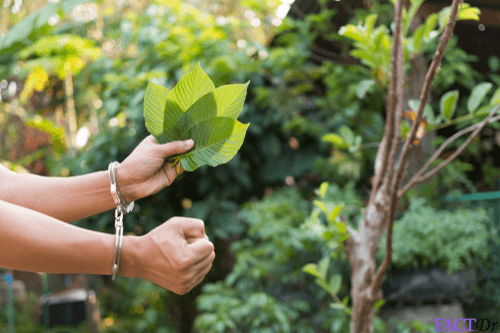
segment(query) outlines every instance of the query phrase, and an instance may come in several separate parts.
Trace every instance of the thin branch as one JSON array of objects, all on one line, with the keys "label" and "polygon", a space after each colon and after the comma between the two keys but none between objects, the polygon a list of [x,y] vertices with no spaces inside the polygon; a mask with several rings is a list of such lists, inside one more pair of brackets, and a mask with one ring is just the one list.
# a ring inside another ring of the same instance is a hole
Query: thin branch
[{"label": "thin branch", "polygon": [[448,21],[440,40],[429,69],[426,75],[419,101],[419,106],[417,111],[416,118],[412,125],[410,133],[405,142],[401,155],[400,154],[399,166],[397,170],[395,180],[393,184],[393,188],[396,192],[399,187],[402,179],[404,169],[401,167],[405,165],[410,153],[412,143],[415,138],[417,130],[422,120],[424,108],[427,103],[429,97],[432,84],[435,76],[439,70],[446,46],[453,34],[453,30],[457,19],[458,9],[459,6],[464,0],[453,0]]},{"label": "thin branch", "polygon": [[368,143],[360,145],[360,149],[362,149],[378,147],[380,146],[380,142],[370,142],[372,143]]},{"label": "thin branch", "polygon": [[[386,169],[387,174],[383,176],[384,178],[383,185],[383,197],[387,198],[388,194],[391,199],[397,194],[391,185],[393,180],[395,160],[401,136],[400,128],[404,91],[403,92],[404,78],[404,52],[403,47],[402,16],[403,0],[398,0],[396,4],[395,13],[395,29],[393,39],[393,46],[391,58],[391,78],[389,94],[389,110],[388,121],[392,122],[390,129],[392,132],[386,148],[389,151]],[[382,279],[390,265],[392,260],[392,226],[391,213],[384,215],[382,225],[387,228],[387,241],[385,255],[382,263],[376,272],[371,285],[371,293],[372,297],[379,288],[382,282]],[[395,202],[392,200],[389,211],[394,210]]]},{"label": "thin branch", "polygon": [[[500,119],[500,116],[493,117],[500,109],[500,104],[481,122],[470,126],[456,133],[445,141],[426,163],[411,179],[403,188],[398,191],[398,198],[402,196],[406,191],[414,185],[427,179],[433,175],[448,164],[462,152],[476,135],[489,123],[493,122]],[[454,153],[439,165],[425,174],[424,173],[427,169],[439,156],[446,147],[461,136],[472,131],[474,132],[469,137]]]},{"label": "thin branch", "polygon": [[[385,177],[387,170],[393,170],[394,161],[390,165],[391,159],[395,156],[393,152],[394,144],[395,125],[399,127],[399,123],[395,124],[396,114],[401,106],[399,103],[400,97],[397,95],[402,94],[402,90],[398,88],[401,84],[400,79],[400,68],[405,65],[400,63],[400,50],[402,47],[401,9],[403,6],[400,0],[395,4],[395,15],[394,19],[395,29],[393,37],[393,43],[391,53],[391,68],[389,93],[386,105],[386,112],[387,116],[384,136],[382,140],[383,144],[379,146],[381,156],[376,156],[381,160],[380,168],[375,168],[375,175],[370,198],[368,203],[372,204],[378,190],[382,183],[382,181]],[[385,189],[388,189],[387,185]]]}]

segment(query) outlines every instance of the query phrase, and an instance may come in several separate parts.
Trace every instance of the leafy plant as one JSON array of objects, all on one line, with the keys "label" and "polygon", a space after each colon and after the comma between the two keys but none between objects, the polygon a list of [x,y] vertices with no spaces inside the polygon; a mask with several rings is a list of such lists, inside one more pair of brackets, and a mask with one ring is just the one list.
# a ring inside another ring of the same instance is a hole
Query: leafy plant
[{"label": "leafy plant", "polygon": [[244,125],[236,120],[242,110],[248,84],[236,84],[222,86],[216,89],[213,83],[198,64],[196,68],[185,75],[171,91],[150,81],[144,99],[144,115],[146,123],[146,127],[159,143],[181,140],[194,139],[195,147],[189,152],[175,157],[174,165],[179,162],[186,171],[193,171],[203,165],[216,166],[227,162],[237,153],[243,142],[249,124]]},{"label": "leafy plant", "polygon": [[[487,228],[488,215],[483,209],[448,211],[439,211],[427,205],[425,199],[414,199],[409,209],[401,219],[395,222],[393,248],[393,265],[399,269],[410,269],[423,268],[434,265],[439,266],[450,273],[463,269],[467,266],[474,266],[474,256],[484,260],[489,256],[489,249],[483,245],[494,235]],[[378,255],[380,261],[385,250],[385,239],[383,239],[381,249]]]},{"label": "leafy plant", "polygon": [[195,322],[195,332],[204,332],[317,332],[320,327],[328,327],[330,322],[339,320],[338,315],[330,316],[335,311],[322,301],[326,295],[317,294],[322,290],[305,282],[306,276],[301,269],[309,261],[320,257],[321,239],[308,230],[302,230],[300,226],[306,217],[310,204],[302,198],[296,187],[277,191],[259,202],[246,204],[239,215],[248,227],[248,236],[233,243],[232,248],[236,257],[235,267],[225,280],[205,285],[202,294],[197,300],[197,307],[200,312]]}]

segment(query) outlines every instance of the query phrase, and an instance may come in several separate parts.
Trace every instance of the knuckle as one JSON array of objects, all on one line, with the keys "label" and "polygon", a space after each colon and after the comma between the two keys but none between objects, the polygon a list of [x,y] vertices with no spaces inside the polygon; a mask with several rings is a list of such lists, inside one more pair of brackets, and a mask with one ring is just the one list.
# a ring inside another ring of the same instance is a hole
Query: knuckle
[{"label": "knuckle", "polygon": [[215,248],[213,243],[209,241],[208,242],[208,246],[214,255],[215,258],[215,254],[214,252]]},{"label": "knuckle", "polygon": [[179,268],[184,271],[188,269],[192,264],[193,261],[192,258],[186,257],[188,258],[184,258],[179,261]]}]

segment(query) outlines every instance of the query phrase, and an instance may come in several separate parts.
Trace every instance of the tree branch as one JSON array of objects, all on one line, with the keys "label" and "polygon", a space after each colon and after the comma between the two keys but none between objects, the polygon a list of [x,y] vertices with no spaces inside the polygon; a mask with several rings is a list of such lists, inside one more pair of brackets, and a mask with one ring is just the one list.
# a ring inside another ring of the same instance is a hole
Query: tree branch
[{"label": "tree branch", "polygon": [[[400,126],[404,93],[403,89],[404,83],[404,56],[403,43],[402,16],[403,0],[398,0],[396,4],[395,13],[395,29],[393,39],[393,47],[391,57],[391,78],[388,101],[389,105],[388,109],[389,113],[387,122],[392,122],[390,137],[386,148],[388,152],[387,163],[382,186],[384,198],[391,198],[395,197],[395,190],[391,184],[393,180],[395,162],[401,136]],[[374,298],[375,291],[379,290],[384,275],[390,265],[392,258],[392,220],[388,218],[392,215],[390,214],[385,214],[382,225],[387,228],[387,242],[385,254],[383,262],[376,272],[371,284],[371,297]],[[389,211],[395,204],[394,199],[391,203]]]},{"label": "tree branch", "polygon": [[416,133],[422,119],[424,109],[429,97],[432,84],[435,76],[439,70],[446,46],[453,34],[453,30],[457,19],[458,7],[464,0],[453,0],[448,21],[440,40],[429,69],[426,75],[419,101],[419,106],[417,111],[416,118],[412,125],[410,133],[405,142],[401,155],[400,154],[399,166],[396,173],[395,182],[392,184],[395,191],[399,188],[402,178],[404,169],[401,167],[405,165],[409,155],[412,143],[415,139]]},{"label": "tree branch", "polygon": [[[481,122],[470,126],[456,133],[445,141],[426,163],[411,179],[403,188],[398,191],[398,198],[402,196],[406,191],[414,185],[427,179],[433,175],[448,164],[462,152],[476,135],[489,123],[493,122],[500,119],[500,116],[493,117],[500,109],[500,104]],[[422,176],[427,169],[439,156],[446,147],[461,136],[472,131],[474,132],[469,137],[451,156],[436,167]]]},{"label": "tree branch", "polygon": [[[391,53],[391,68],[389,94],[387,99],[386,108],[387,119],[386,120],[384,136],[382,140],[383,144],[379,145],[379,151],[377,154],[377,162],[380,161],[380,168],[376,166],[375,171],[375,175],[370,198],[368,203],[373,203],[374,197],[382,183],[388,170],[392,176],[395,154],[394,148],[395,142],[395,127],[400,127],[400,122],[397,121],[398,117],[397,113],[401,107],[402,101],[402,86],[402,77],[404,74],[404,60],[402,57],[402,29],[401,24],[402,20],[402,16],[401,12],[403,5],[400,0],[395,5],[395,15],[394,19],[395,27],[393,38],[393,43]],[[384,190],[389,191],[387,185]],[[403,59],[403,63],[401,63],[400,59]],[[390,164],[392,158],[392,165]]]}]

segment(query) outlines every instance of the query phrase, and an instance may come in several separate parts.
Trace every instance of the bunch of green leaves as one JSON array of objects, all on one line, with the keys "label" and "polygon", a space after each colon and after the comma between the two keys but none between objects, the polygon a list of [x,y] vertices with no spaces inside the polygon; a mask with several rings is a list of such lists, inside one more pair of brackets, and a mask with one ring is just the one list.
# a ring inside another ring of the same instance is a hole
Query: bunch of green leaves
[{"label": "bunch of green leaves", "polygon": [[158,143],[163,143],[181,140],[194,139],[195,147],[189,152],[176,157],[174,164],[180,161],[180,165],[187,171],[193,171],[203,165],[216,166],[227,162],[237,153],[243,142],[249,124],[245,125],[236,120],[242,110],[248,84],[238,84],[222,86],[216,89],[213,83],[198,64],[196,68],[185,75],[171,91],[150,81],[144,100],[144,115],[147,129],[155,138]]},{"label": "bunch of green leaves", "polygon": [[[395,268],[401,270],[424,268],[431,266],[438,266],[444,269],[449,273],[455,272],[470,266],[475,267],[474,257],[484,260],[489,256],[489,249],[483,245],[495,236],[493,232],[487,228],[488,216],[486,212],[480,208],[472,210],[466,209],[452,211],[439,211],[427,205],[424,198],[413,200],[409,209],[400,220],[395,222],[393,237],[393,263]],[[385,237],[381,243],[381,249],[376,258],[381,262],[385,248]]]}]

